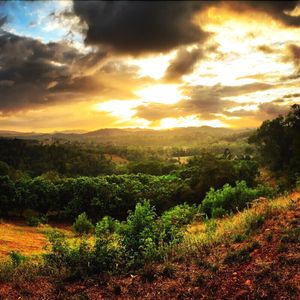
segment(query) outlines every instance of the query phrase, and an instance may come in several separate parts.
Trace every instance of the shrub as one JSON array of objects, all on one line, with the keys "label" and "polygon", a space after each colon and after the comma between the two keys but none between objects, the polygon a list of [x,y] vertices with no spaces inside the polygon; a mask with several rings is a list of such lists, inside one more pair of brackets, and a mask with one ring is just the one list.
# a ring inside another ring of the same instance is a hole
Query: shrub
[{"label": "shrub", "polygon": [[229,184],[225,184],[222,189],[216,190],[212,188],[210,190],[203,201],[201,206],[204,213],[211,217],[213,212],[217,213],[224,212],[228,212],[228,213],[237,211],[237,210],[245,208],[249,202],[261,196],[268,196],[272,194],[273,190],[267,187],[260,185],[255,188],[250,188],[247,186],[245,181],[237,181],[235,186],[230,186]]},{"label": "shrub", "polygon": [[85,212],[81,214],[76,218],[76,219],[72,227],[74,231],[80,234],[89,233],[91,232],[94,227],[92,223],[88,218],[86,213]]},{"label": "shrub", "polygon": [[180,242],[183,236],[183,232],[182,228],[183,226],[191,223],[194,219],[198,211],[196,206],[190,206],[187,204],[182,204],[174,207],[163,213],[161,217],[161,224],[162,228],[161,231],[161,235],[164,241],[168,243],[176,243]]},{"label": "shrub", "polygon": [[56,269],[60,271],[64,271],[69,277],[69,279],[78,279],[86,276],[95,272],[95,264],[94,253],[91,245],[85,238],[81,238],[79,243],[71,245],[68,244],[65,236],[61,233],[53,230],[47,233],[51,246],[51,251],[44,255],[45,267],[48,267]]},{"label": "shrub", "polygon": [[120,223],[109,216],[104,216],[101,221],[99,221],[96,225],[95,232],[97,237],[99,237],[103,235],[106,236],[115,232],[120,228]]},{"label": "shrub", "polygon": [[55,230],[51,230],[46,233],[51,246],[51,248],[50,252],[44,255],[45,260],[46,264],[59,268],[67,265],[67,258],[69,255],[70,250],[67,244],[66,240],[65,235],[60,232]]},{"label": "shrub", "polygon": [[113,272],[122,268],[124,269],[126,260],[125,255],[126,255],[124,247],[122,243],[121,235],[113,234],[109,236],[103,236],[97,237],[94,248],[95,269],[99,272],[103,272],[108,271]]},{"label": "shrub", "polygon": [[41,224],[45,224],[47,222],[47,218],[45,217],[39,217],[34,216],[26,218],[26,222],[29,226],[36,227]]},{"label": "shrub", "polygon": [[226,215],[226,211],[225,209],[221,207],[216,207],[218,208],[213,208],[212,213],[212,218],[221,218],[225,216]]},{"label": "shrub", "polygon": [[149,201],[145,201],[142,203],[138,203],[136,206],[135,211],[130,213],[127,219],[123,234],[124,236],[124,244],[128,252],[134,257],[143,259],[151,253],[157,248],[158,242],[159,233],[157,223],[156,214],[153,207],[151,206]]},{"label": "shrub", "polygon": [[215,232],[217,228],[217,224],[215,220],[211,219],[210,219],[206,221],[205,224],[205,229],[206,233],[211,234],[215,233]]}]

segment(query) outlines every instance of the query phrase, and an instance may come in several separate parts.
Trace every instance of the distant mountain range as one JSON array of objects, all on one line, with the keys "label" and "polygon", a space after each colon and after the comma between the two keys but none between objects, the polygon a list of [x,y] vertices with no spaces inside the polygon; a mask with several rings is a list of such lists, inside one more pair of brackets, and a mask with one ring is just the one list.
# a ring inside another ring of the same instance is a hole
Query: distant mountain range
[{"label": "distant mountain range", "polygon": [[164,146],[165,145],[201,144],[204,140],[207,142],[211,140],[222,139],[232,136],[236,136],[240,137],[247,136],[254,130],[250,129],[242,129],[218,128],[206,126],[200,127],[191,127],[167,129],[156,130],[152,129],[132,128],[126,128],[122,129],[116,128],[106,128],[88,132],[86,132],[79,130],[74,130],[50,133],[27,132],[5,131],[0,131],[0,136],[8,138],[33,139],[42,140],[59,140],[82,141],[92,141],[104,143],[109,143],[119,145],[141,145],[145,146],[158,145]]}]

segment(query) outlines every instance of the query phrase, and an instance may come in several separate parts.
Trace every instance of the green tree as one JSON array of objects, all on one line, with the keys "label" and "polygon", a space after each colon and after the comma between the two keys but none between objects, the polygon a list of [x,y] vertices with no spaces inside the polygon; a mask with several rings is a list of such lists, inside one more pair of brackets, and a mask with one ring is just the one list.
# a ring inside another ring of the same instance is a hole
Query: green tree
[{"label": "green tree", "polygon": [[260,128],[249,138],[249,142],[256,145],[259,152],[261,163],[276,173],[287,175],[292,182],[295,182],[300,172],[300,105],[296,104],[291,107],[291,108],[288,114],[284,116],[280,116],[272,120],[264,121]]}]

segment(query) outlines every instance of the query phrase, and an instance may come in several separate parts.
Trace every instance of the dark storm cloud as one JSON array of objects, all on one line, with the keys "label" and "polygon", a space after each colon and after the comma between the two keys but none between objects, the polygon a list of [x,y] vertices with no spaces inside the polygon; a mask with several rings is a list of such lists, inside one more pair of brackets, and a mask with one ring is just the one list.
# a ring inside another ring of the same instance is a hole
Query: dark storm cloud
[{"label": "dark storm cloud", "polygon": [[204,55],[203,50],[197,48],[189,51],[185,49],[180,49],[177,54],[175,58],[171,61],[169,66],[166,71],[165,75],[165,79],[170,81],[178,79],[182,76],[190,73],[193,71],[194,67],[198,61],[202,58],[204,58]]},{"label": "dark storm cloud", "polygon": [[145,52],[163,52],[179,46],[203,41],[208,35],[197,25],[192,22],[193,15],[210,2],[192,1],[90,1],[74,1],[73,4],[75,12],[88,27],[86,33],[86,43],[96,45],[106,45],[112,47],[115,51],[133,54],[139,54]]},{"label": "dark storm cloud", "polygon": [[274,19],[280,21],[287,26],[292,26],[296,27],[300,25],[300,16],[293,16],[288,13],[295,9],[299,2],[300,1],[230,1],[226,2],[229,6],[239,12],[246,12],[246,14],[249,10],[252,10],[266,13]]},{"label": "dark storm cloud", "polygon": [[86,91],[88,93],[100,88],[93,78],[86,78],[83,74],[83,65],[85,69],[93,66],[106,55],[102,53],[97,53],[81,54],[74,48],[65,43],[52,43],[44,44],[37,40],[30,38],[18,36],[1,30],[0,35],[0,111],[5,113],[18,110],[31,108],[38,104],[42,104],[69,99],[66,95],[82,92]]}]

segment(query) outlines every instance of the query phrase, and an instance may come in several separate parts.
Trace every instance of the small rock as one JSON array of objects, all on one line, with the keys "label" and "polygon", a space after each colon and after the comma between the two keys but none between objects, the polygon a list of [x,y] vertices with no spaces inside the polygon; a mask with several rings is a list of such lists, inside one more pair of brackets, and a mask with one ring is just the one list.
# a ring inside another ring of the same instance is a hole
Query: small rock
[{"label": "small rock", "polygon": [[251,285],[251,281],[249,279],[245,281],[245,285]]}]

